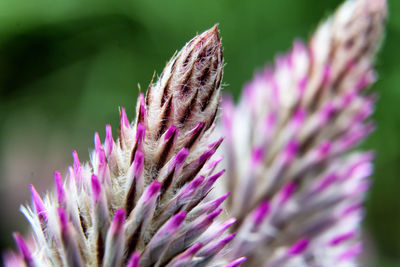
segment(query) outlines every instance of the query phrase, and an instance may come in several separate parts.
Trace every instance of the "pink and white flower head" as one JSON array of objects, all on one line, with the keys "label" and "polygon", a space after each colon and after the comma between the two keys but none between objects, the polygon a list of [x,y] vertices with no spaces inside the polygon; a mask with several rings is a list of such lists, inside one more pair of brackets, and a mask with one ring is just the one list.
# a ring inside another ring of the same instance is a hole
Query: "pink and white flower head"
[{"label": "pink and white flower head", "polygon": [[333,15],[320,25],[307,44],[296,40],[290,53],[277,57],[274,67],[268,67],[256,74],[254,80],[247,84],[237,107],[230,98],[223,99],[221,129],[225,136],[224,149],[227,176],[219,190],[231,192],[231,196],[225,203],[226,209],[238,220],[233,228],[237,234],[231,245],[232,249],[227,258],[246,256],[245,266],[344,266],[355,264],[355,256],[361,251],[360,232],[360,222],[363,216],[363,198],[369,186],[369,176],[372,171],[373,152],[354,152],[354,148],[375,128],[369,118],[374,108],[375,96],[364,90],[375,81],[376,76],[373,67],[375,55],[381,41],[386,13],[386,0],[347,0]]},{"label": "pink and white flower head", "polygon": [[[374,58],[381,40],[386,10],[386,0],[347,0],[336,13],[319,27],[307,44],[297,41],[288,55],[278,56],[274,67],[268,67],[245,86],[240,102],[236,107],[228,97],[222,104],[222,122],[217,128],[223,132],[214,131],[219,104],[223,64],[222,50],[217,26],[195,37],[168,62],[158,81],[150,83],[146,96],[139,94],[135,120],[130,122],[124,109],[120,111],[121,120],[118,138],[113,139],[111,127],[107,126],[104,142],[96,132],[94,139],[94,150],[88,163],[82,163],[73,151],[73,163],[65,177],[55,171],[55,190],[42,198],[31,185],[32,206],[20,208],[32,226],[32,237],[27,239],[16,233],[15,238],[19,253],[8,253],[5,258],[6,266],[127,266],[131,267],[158,266],[219,266],[234,267],[243,264],[249,266],[356,266],[356,255],[362,251],[360,235],[364,196],[369,187],[373,152],[355,152],[354,148],[375,128],[369,118],[373,111],[375,97],[364,90],[375,81]],[[222,141],[222,134],[225,138],[223,148],[226,170],[218,169],[223,157],[215,154]],[[224,191],[213,198],[215,191]],[[221,176],[225,181],[217,182]]]},{"label": "pink and white flower head", "polygon": [[226,231],[236,220],[230,219],[225,222],[216,222],[222,210],[220,206],[228,195],[223,195],[214,199],[206,198],[223,171],[213,173],[220,160],[210,161],[223,139],[213,140],[210,136],[219,105],[223,64],[222,49],[217,25],[191,40],[166,66],[158,82],[150,84],[146,97],[140,93],[137,104],[136,119],[131,123],[123,107],[120,112],[121,121],[118,139],[113,139],[111,127],[107,125],[105,141],[101,141],[97,132],[94,139],[94,150],[88,163],[81,163],[76,152],[73,152],[73,163],[64,179],[58,171],[54,174],[56,189],[42,198],[31,185],[33,207],[20,208],[32,226],[32,238],[26,241],[18,234],[14,235],[20,254],[9,254],[4,262],[9,266],[158,266],[206,266],[212,261],[214,266],[233,266],[244,259],[239,257],[230,263],[222,258],[225,248],[235,236]]}]

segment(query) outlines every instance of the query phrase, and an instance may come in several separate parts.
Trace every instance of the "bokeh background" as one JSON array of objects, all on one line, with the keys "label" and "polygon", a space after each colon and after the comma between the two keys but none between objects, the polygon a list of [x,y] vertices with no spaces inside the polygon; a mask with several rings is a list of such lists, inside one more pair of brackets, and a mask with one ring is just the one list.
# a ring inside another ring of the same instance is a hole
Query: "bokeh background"
[{"label": "bokeh background", "polygon": [[[230,92],[237,98],[244,83],[252,78],[253,72],[273,60],[274,54],[286,52],[295,38],[306,39],[321,19],[326,17],[342,1],[338,0],[254,0],[243,1],[227,0],[205,0],[199,1],[173,0],[167,1],[157,0],[0,0],[0,246],[1,250],[14,246],[11,236],[12,231],[24,231],[28,225],[18,210],[20,203],[27,203],[30,198],[28,184],[33,183],[41,193],[51,188],[53,171],[58,170],[65,173],[67,165],[72,164],[71,151],[76,148],[82,161],[88,160],[88,144],[93,147],[93,133],[98,130],[102,138],[106,122],[114,127],[114,136],[117,132],[119,106],[126,107],[129,117],[133,118],[139,83],[145,90],[155,70],[159,74],[171,55],[197,33],[219,23],[223,42],[226,65],[224,79],[226,92]],[[373,187],[368,197],[365,227],[367,243],[367,266],[400,266],[400,29],[400,0],[389,0],[390,10],[386,39],[377,63],[380,80],[373,88],[380,97],[374,117],[378,125],[377,131],[363,144],[364,148],[377,150],[377,156]]]}]

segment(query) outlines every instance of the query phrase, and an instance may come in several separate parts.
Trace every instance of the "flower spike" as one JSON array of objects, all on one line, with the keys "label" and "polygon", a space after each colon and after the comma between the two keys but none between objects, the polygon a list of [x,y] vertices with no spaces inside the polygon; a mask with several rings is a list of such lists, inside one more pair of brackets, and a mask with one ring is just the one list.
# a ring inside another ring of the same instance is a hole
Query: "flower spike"
[{"label": "flower spike", "polygon": [[[373,111],[374,97],[364,90],[375,81],[373,65],[382,36],[387,11],[386,0],[347,0],[331,17],[320,25],[307,44],[296,41],[288,54],[277,58],[274,67],[268,67],[245,86],[240,102],[236,107],[230,98],[223,100],[222,120],[220,126],[221,131],[227,138],[223,144],[227,175],[224,183],[220,183],[218,192],[233,192],[224,206],[239,220],[234,226],[238,236],[231,243],[232,249],[227,259],[243,256],[248,257],[245,266],[333,266],[339,261],[350,265],[356,262],[354,254],[361,249],[351,249],[360,239],[359,222],[362,218],[362,204],[365,192],[369,187],[368,177],[371,169],[359,178],[350,172],[361,162],[370,167],[372,158],[363,152],[352,151],[374,128],[369,118]],[[347,242],[339,242],[335,251],[329,244],[343,236]],[[269,203],[268,216],[262,216],[262,203]],[[313,263],[307,262],[310,258],[314,259]]]},{"label": "flower spike", "polygon": [[[33,208],[21,208],[32,226],[35,251],[31,250],[19,235],[15,235],[20,254],[9,256],[7,263],[24,262],[29,266],[35,266],[35,262],[57,266],[128,266],[132,267],[153,266],[204,266],[212,258],[220,267],[228,262],[222,257],[233,236],[224,233],[231,224],[221,223],[216,219],[222,211],[219,207],[228,195],[214,199],[208,196],[214,184],[224,171],[213,173],[219,161],[211,163],[210,159],[221,143],[223,139],[212,139],[213,125],[219,105],[223,66],[222,49],[217,25],[191,40],[167,65],[158,81],[150,84],[147,94],[139,94],[136,109],[136,119],[130,123],[125,108],[120,108],[120,125],[119,138],[113,139],[111,127],[107,124],[104,143],[97,132],[94,136],[94,150],[88,163],[80,162],[77,151],[73,151],[73,164],[64,182],[57,171],[54,176],[56,185],[55,192],[42,199],[31,185]],[[199,240],[214,237],[212,246],[204,246]]]}]

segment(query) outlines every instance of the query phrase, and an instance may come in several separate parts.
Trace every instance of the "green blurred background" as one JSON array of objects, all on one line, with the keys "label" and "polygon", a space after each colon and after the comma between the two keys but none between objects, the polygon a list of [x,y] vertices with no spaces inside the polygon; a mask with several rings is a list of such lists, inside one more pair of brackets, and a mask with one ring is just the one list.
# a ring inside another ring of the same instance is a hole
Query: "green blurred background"
[{"label": "green blurred background", "polygon": [[[295,38],[306,39],[321,19],[326,17],[342,1],[336,0],[261,0],[237,1],[231,0],[173,1],[151,0],[0,0],[0,7],[0,223],[1,229],[0,250],[14,246],[10,232],[17,230],[23,232],[27,224],[18,210],[19,204],[29,202],[29,184],[33,182],[41,193],[50,188],[53,171],[59,170],[65,173],[67,164],[71,163],[71,151],[76,148],[82,161],[88,160],[88,145],[93,143],[93,133],[98,130],[103,138],[105,123],[111,124],[117,134],[118,106],[126,107],[130,118],[134,118],[134,108],[138,91],[137,82],[145,89],[154,72],[159,74],[170,56],[196,34],[219,22],[226,64],[224,81],[227,85],[225,89],[238,96],[244,83],[252,77],[254,70],[262,68],[266,62],[273,60],[274,54],[286,52]],[[374,117],[378,125],[378,129],[363,146],[377,151],[376,170],[372,189],[368,199],[367,217],[365,222],[367,245],[367,260],[369,266],[400,266],[400,138],[398,134],[400,123],[400,8],[400,0],[391,0],[390,5],[390,15],[386,39],[377,64],[381,80],[373,87],[380,97]]]}]

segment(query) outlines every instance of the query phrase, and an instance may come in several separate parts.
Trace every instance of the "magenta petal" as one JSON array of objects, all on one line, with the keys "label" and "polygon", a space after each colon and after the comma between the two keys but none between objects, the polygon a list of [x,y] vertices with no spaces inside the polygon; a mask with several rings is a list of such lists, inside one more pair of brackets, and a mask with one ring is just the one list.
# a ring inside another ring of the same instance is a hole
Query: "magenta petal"
[{"label": "magenta petal", "polygon": [[74,150],[72,154],[73,158],[73,166],[74,174],[76,178],[76,179],[80,179],[80,175],[81,165],[79,160],[78,155],[76,150]]},{"label": "magenta petal", "polygon": [[293,256],[296,255],[300,254],[307,248],[309,244],[309,240],[305,238],[304,238],[298,241],[289,249],[288,254]]},{"label": "magenta petal", "polygon": [[36,212],[40,219],[47,219],[46,208],[42,199],[32,184],[31,183],[30,188],[32,197],[32,201],[34,205],[35,209]]},{"label": "magenta petal", "polygon": [[55,180],[57,196],[59,204],[63,204],[65,201],[65,191],[63,186],[63,182],[60,173],[56,171],[54,174],[54,180]]},{"label": "magenta petal", "polygon": [[189,151],[187,148],[182,148],[176,155],[173,161],[172,166],[173,166],[178,169],[182,166],[190,152]]},{"label": "magenta petal", "polygon": [[254,212],[253,215],[253,220],[255,225],[259,225],[265,218],[268,214],[270,207],[269,203],[267,202],[262,202],[257,208]]},{"label": "magenta petal", "polygon": [[329,243],[331,246],[335,246],[340,244],[354,237],[355,236],[355,232],[352,231],[347,233],[339,235],[333,238]]},{"label": "magenta petal", "polygon": [[140,151],[136,151],[135,156],[133,163],[133,173],[135,177],[141,177],[142,173],[143,173],[144,163],[144,153]]},{"label": "magenta petal", "polygon": [[119,234],[122,230],[124,225],[125,219],[125,211],[122,209],[118,209],[115,213],[112,223],[112,231],[114,235],[115,235]]},{"label": "magenta petal", "polygon": [[294,182],[288,182],[282,189],[280,193],[280,205],[284,205],[290,198],[292,196],[296,189],[296,186]]},{"label": "magenta petal", "polygon": [[145,194],[144,202],[145,200],[145,202],[150,200],[151,199],[157,194],[160,192],[161,187],[161,183],[157,181],[153,181],[149,186]]},{"label": "magenta petal", "polygon": [[144,141],[146,128],[145,127],[143,124],[139,123],[137,126],[136,135],[136,142],[139,144],[137,145],[142,145]]},{"label": "magenta petal", "polygon": [[16,243],[21,255],[23,256],[25,263],[29,266],[31,266],[33,262],[32,254],[25,241],[20,235],[19,233],[14,233],[13,235]]},{"label": "magenta petal", "polygon": [[95,132],[94,140],[95,148],[96,151],[101,148],[102,148],[102,146],[100,138],[98,132]]},{"label": "magenta petal", "polygon": [[91,186],[93,195],[93,199],[95,203],[99,200],[100,195],[101,191],[101,185],[99,180],[96,175],[93,174],[91,177]]},{"label": "magenta petal", "polygon": [[341,261],[346,261],[354,259],[357,255],[361,253],[363,249],[363,247],[361,243],[359,243],[349,248],[339,256],[338,260]]},{"label": "magenta petal", "polygon": [[180,256],[179,255],[179,259],[183,259],[189,257],[191,258],[192,257],[204,246],[200,243],[198,243],[192,246],[188,249]]},{"label": "magenta petal", "polygon": [[128,267],[139,267],[140,258],[140,254],[138,252],[134,252],[136,253],[133,253],[129,260],[127,265],[125,266]]},{"label": "magenta petal", "polygon": [[179,131],[177,127],[173,125],[171,125],[166,132],[164,136],[164,139],[165,141],[170,139],[171,137],[176,136]]},{"label": "magenta petal", "polygon": [[105,147],[105,151],[108,157],[110,155],[113,149],[113,143],[114,143],[112,135],[112,129],[110,125],[106,125],[106,132]]},{"label": "magenta petal", "polygon": [[122,126],[128,128],[130,126],[129,121],[126,114],[125,108],[121,108],[121,120],[120,124],[121,122],[121,128]]},{"label": "magenta petal", "polygon": [[224,266],[227,267],[236,267],[238,266],[245,261],[246,261],[246,257],[242,257],[238,259],[237,259],[230,263]]}]

